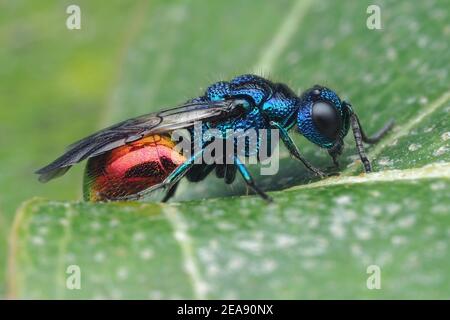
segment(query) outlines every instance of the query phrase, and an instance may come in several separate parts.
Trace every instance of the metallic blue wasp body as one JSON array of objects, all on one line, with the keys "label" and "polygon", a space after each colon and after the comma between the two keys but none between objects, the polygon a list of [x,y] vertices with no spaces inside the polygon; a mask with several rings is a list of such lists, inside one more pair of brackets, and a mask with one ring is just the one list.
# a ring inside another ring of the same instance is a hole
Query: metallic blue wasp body
[{"label": "metallic blue wasp body", "polygon": [[[218,123],[207,123],[204,129],[213,129],[220,130],[224,139],[228,137],[227,132],[236,132],[240,131],[244,132],[250,129],[254,129],[258,133],[260,129],[270,129],[270,121],[278,122],[287,131],[295,122],[296,100],[295,94],[288,87],[283,84],[274,84],[263,78],[252,75],[245,75],[234,78],[229,82],[218,82],[207,88],[205,95],[195,99],[192,101],[212,102],[223,101],[231,98],[236,99],[241,99],[247,112],[245,112],[245,116],[241,117],[226,119]],[[260,139],[259,139],[255,149],[245,150],[245,155],[249,156],[257,154],[259,150]],[[208,141],[210,137],[205,137]]]},{"label": "metallic blue wasp body", "polygon": [[[342,153],[344,144],[343,139],[351,127],[354,135],[358,152],[366,172],[371,172],[370,163],[364,152],[363,142],[374,143],[381,139],[393,125],[392,121],[372,137],[367,137],[362,129],[358,118],[349,103],[341,100],[335,92],[325,87],[316,85],[299,96],[284,84],[276,83],[255,75],[241,75],[229,81],[217,82],[208,87],[204,95],[191,100],[179,107],[130,119],[96,133],[72,145],[68,151],[49,165],[37,171],[41,180],[46,181],[64,173],[74,164],[82,160],[93,158],[153,134],[169,133],[181,128],[186,128],[193,134],[194,122],[202,121],[202,130],[213,129],[220,132],[220,138],[227,142],[230,132],[245,132],[251,129],[258,133],[264,129],[278,129],[280,138],[292,155],[299,160],[311,171],[322,178],[325,174],[307,161],[289,136],[288,131],[294,127],[309,140],[320,147],[327,149],[336,167],[338,167],[337,157]],[[200,151],[195,153],[175,169],[161,182],[142,191],[107,200],[137,199],[156,189],[165,188],[167,192],[163,201],[168,200],[174,193],[181,178],[185,177],[192,182],[201,181],[215,169],[217,177],[224,179],[227,184],[235,180],[236,170],[240,173],[249,187],[265,199],[271,199],[254,182],[246,167],[236,155],[232,155],[231,163],[227,161],[215,164],[197,164],[195,160],[202,155],[211,138],[202,136]],[[256,147],[244,150],[245,155],[250,156],[258,154],[261,139],[259,135]]]}]

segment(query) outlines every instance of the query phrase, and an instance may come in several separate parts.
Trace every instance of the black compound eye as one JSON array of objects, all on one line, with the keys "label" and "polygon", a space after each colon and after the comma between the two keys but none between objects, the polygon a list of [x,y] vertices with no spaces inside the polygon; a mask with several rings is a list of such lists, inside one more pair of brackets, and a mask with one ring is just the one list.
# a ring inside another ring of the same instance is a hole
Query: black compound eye
[{"label": "black compound eye", "polygon": [[319,101],[313,104],[312,111],[312,118],[315,125],[319,132],[325,136],[330,139],[336,139],[338,135],[341,128],[341,118],[336,110],[333,106],[326,102],[322,101]]}]

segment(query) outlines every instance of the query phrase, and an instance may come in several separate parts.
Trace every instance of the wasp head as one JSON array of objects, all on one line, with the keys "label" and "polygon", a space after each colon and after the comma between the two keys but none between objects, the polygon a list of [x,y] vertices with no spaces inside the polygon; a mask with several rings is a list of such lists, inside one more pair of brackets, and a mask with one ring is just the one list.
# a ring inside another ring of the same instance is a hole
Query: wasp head
[{"label": "wasp head", "polygon": [[349,105],[342,101],[334,91],[322,86],[317,85],[306,91],[299,99],[298,102],[299,107],[297,117],[297,121],[298,129],[307,139],[321,147],[329,149],[336,145],[341,144],[342,140],[347,134],[349,127],[349,120],[350,112]]}]

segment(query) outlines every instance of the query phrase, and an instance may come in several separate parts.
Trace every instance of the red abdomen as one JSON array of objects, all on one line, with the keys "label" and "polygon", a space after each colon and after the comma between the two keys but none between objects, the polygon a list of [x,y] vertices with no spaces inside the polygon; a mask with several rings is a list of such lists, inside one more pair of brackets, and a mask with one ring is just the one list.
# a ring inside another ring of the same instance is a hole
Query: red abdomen
[{"label": "red abdomen", "polygon": [[174,150],[175,145],[168,135],[153,135],[112,150],[104,154],[89,159],[86,168],[83,187],[83,191],[85,200],[94,201],[103,201],[114,200],[120,197],[135,194],[163,181],[172,171],[186,160],[185,156]]}]

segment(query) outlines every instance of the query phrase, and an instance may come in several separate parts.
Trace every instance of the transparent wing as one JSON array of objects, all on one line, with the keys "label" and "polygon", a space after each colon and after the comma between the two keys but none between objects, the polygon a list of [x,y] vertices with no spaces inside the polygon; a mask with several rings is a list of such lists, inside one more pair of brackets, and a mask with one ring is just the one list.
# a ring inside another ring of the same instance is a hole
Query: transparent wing
[{"label": "transparent wing", "polygon": [[242,107],[242,100],[233,99],[224,101],[210,102],[212,101],[190,102],[178,107],[129,119],[97,132],[69,146],[64,154],[48,165],[36,171],[39,176],[40,181],[45,182],[62,175],[73,165],[88,158],[96,156],[126,144],[140,139],[151,134],[170,132],[177,129],[187,128],[193,126],[196,121],[216,121],[241,115],[245,111]]}]

